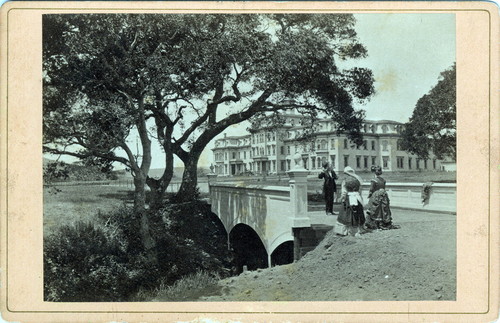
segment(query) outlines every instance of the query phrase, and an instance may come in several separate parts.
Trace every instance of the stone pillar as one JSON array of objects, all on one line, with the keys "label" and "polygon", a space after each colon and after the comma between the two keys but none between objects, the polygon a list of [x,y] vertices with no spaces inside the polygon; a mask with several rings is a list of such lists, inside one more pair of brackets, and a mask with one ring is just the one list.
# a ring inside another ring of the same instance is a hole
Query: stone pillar
[{"label": "stone pillar", "polygon": [[213,204],[212,187],[210,186],[215,183],[217,178],[217,174],[216,174],[212,172],[212,173],[207,174],[208,182],[208,187],[210,202],[211,206]]},{"label": "stone pillar", "polygon": [[210,174],[207,174],[208,180],[208,184],[210,188],[211,184],[215,183],[217,179],[217,174],[213,173],[208,173]]},{"label": "stone pillar", "polygon": [[309,171],[304,168],[301,162],[301,155],[297,153],[294,157],[295,161],[295,168],[287,172],[289,177],[290,193],[290,199],[292,211],[293,227],[310,227],[310,220],[307,213],[308,206],[307,195],[307,178]]}]

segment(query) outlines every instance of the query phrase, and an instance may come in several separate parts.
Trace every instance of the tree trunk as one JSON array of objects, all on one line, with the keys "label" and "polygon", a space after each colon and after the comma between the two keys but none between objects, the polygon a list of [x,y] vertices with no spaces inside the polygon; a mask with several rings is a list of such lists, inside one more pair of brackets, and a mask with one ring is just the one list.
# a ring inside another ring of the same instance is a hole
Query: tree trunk
[{"label": "tree trunk", "polygon": [[183,202],[192,201],[198,198],[197,183],[197,168],[199,159],[201,152],[199,153],[191,151],[188,157],[184,161],[184,171],[181,185],[175,199],[179,202]]},{"label": "tree trunk", "polygon": [[141,239],[147,258],[150,263],[157,263],[158,259],[157,256],[156,246],[156,242],[152,235],[151,236],[150,227],[149,213],[146,209],[146,193],[145,195],[146,176],[143,174],[137,174],[134,178],[134,184],[135,188],[134,195],[134,211],[138,219],[140,220],[139,231]]}]

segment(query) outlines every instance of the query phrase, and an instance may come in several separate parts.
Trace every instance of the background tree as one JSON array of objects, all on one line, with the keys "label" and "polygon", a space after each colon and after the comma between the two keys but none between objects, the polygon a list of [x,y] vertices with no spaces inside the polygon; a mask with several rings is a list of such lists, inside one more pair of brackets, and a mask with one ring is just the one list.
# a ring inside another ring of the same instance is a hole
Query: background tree
[{"label": "background tree", "polygon": [[429,92],[418,100],[414,110],[412,116],[402,132],[402,148],[424,159],[428,159],[431,150],[437,158],[442,159],[448,157],[456,161],[456,63],[453,66],[441,73],[437,84]]},{"label": "background tree", "polygon": [[[313,119],[320,113],[329,116],[344,129],[359,127],[363,114],[353,108],[353,99],[363,103],[373,92],[373,77],[370,70],[358,68],[342,70],[335,61],[366,57],[366,51],[356,38],[354,17],[348,14],[210,15],[110,15],[86,14],[82,15],[44,15],[44,148],[46,152],[70,155],[81,158],[93,156],[119,162],[131,169],[135,186],[134,205],[139,212],[145,205],[144,189],[146,184],[151,187],[153,204],[159,204],[172,177],[174,153],[184,162],[185,170],[178,196],[181,201],[195,196],[197,181],[197,168],[200,155],[210,141],[230,126],[252,118],[280,111],[295,109]],[[152,159],[151,148],[152,140],[157,140],[164,152],[165,172],[158,180],[148,177]],[[134,154],[128,140],[133,132],[137,132],[140,140],[140,150]]]}]

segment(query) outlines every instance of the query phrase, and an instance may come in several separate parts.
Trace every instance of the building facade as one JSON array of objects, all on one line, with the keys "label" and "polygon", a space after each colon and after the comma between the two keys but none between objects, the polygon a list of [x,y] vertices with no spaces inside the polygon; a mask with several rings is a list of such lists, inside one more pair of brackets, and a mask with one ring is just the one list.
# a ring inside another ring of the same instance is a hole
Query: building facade
[{"label": "building facade", "polygon": [[395,121],[387,120],[365,120],[361,129],[363,136],[363,144],[358,146],[351,142],[346,135],[336,133],[336,123],[327,119],[320,120],[318,124],[318,130],[315,134],[314,139],[305,143],[297,140],[301,135],[303,128],[300,123],[302,115],[294,113],[287,113],[282,116],[286,119],[282,127],[255,129],[251,133],[241,136],[225,136],[216,140],[213,150],[214,158],[214,173],[224,176],[251,174],[283,174],[293,167],[293,156],[297,153],[301,154],[305,168],[313,172],[321,171],[323,163],[327,161],[331,162],[336,171],[343,170],[344,167],[349,166],[358,171],[369,171],[373,165],[381,166],[385,172],[397,171],[434,170],[442,170],[441,162],[432,156],[428,160],[423,160],[401,149],[401,133],[403,124]]}]

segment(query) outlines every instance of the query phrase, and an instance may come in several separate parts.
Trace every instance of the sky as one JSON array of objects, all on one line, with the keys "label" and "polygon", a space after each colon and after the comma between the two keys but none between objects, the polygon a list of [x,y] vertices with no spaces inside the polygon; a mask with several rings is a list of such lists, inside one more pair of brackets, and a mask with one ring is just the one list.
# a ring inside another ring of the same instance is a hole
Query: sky
[{"label": "sky", "polygon": [[[455,29],[455,14],[402,14],[398,13],[374,14],[355,14],[356,20],[356,30],[360,41],[366,48],[368,52],[368,57],[352,61],[355,66],[370,68],[374,75],[376,93],[367,104],[355,106],[366,111],[366,119],[375,120],[387,119],[402,122],[407,122],[411,116],[417,100],[432,89],[437,83],[440,73],[454,64],[455,60],[456,42]],[[213,145],[213,140],[205,150],[200,161],[203,166],[209,166],[213,161],[212,151]],[[248,123],[238,126],[234,126],[227,130],[228,135],[244,134]],[[179,161],[177,166],[183,166]],[[222,133],[217,138],[223,137]]]},{"label": "sky", "polygon": [[[374,74],[376,94],[366,104],[355,106],[366,111],[366,119],[375,120],[387,119],[402,122],[407,122],[412,113],[418,99],[430,91],[437,83],[440,73],[454,64],[455,60],[455,14],[417,13],[408,14],[394,13],[383,14],[374,13],[370,14],[355,14],[357,22],[355,27],[360,41],[366,48],[368,52],[368,57],[344,63],[346,68],[354,66],[370,68]],[[200,159],[199,167],[208,167],[213,161],[212,150],[215,138],[206,148]],[[152,168],[164,168],[164,161],[163,154],[159,146],[153,146]],[[239,135],[246,134],[247,123],[230,127],[225,131],[229,135]],[[181,160],[175,160],[175,166],[182,166]],[[124,167],[119,164],[114,169],[120,169]],[[216,139],[224,135],[220,134]]]}]

